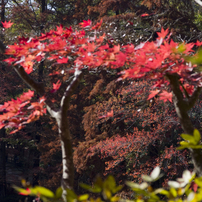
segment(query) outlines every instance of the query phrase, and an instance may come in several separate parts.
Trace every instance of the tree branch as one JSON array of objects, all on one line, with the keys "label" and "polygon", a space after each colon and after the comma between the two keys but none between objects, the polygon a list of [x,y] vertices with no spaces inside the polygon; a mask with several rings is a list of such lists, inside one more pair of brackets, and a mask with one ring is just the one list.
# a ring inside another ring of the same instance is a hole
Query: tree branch
[{"label": "tree branch", "polygon": [[83,75],[81,70],[76,69],[74,75],[74,77],[72,81],[68,87],[67,87],[65,92],[61,100],[60,107],[61,105],[62,111],[66,112],[68,109],[69,102],[72,94],[80,81]]},{"label": "tree branch", "polygon": [[183,84],[181,84],[183,83],[179,81],[180,85],[182,88],[187,99],[191,98],[190,97]]},{"label": "tree branch", "polygon": [[197,87],[193,94],[192,95],[188,100],[188,104],[189,108],[190,109],[194,106],[198,99],[200,94],[201,94],[201,91],[202,87]]},{"label": "tree branch", "polygon": [[66,90],[61,100],[60,109],[57,113],[51,110],[54,117],[57,121],[60,136],[61,140],[62,157],[63,171],[62,177],[62,181],[61,185],[63,190],[63,198],[65,202],[66,200],[66,189],[73,189],[74,175],[73,154],[72,148],[71,137],[69,127],[69,122],[67,116],[67,112],[69,108],[71,96],[75,89],[78,85],[82,77],[82,71],[76,70],[74,74],[74,77],[72,81],[66,89]]},{"label": "tree branch", "polygon": [[33,89],[41,96],[43,96],[45,94],[44,85],[43,83],[39,83],[35,81],[25,72],[24,68],[20,66],[19,67],[15,67],[15,66],[13,67],[20,77],[29,87]]},{"label": "tree branch", "polygon": [[202,5],[202,1],[198,0],[193,0],[200,5],[201,7]]},{"label": "tree branch", "polygon": [[[180,75],[172,74],[168,74],[168,72],[166,76],[167,76],[170,82],[171,87],[173,94],[173,100],[175,108],[175,109],[180,120],[181,125],[183,129],[186,134],[193,135],[194,127],[189,116],[188,115],[188,110],[192,108],[196,102],[198,98],[202,88],[198,87],[188,101],[185,101],[183,97],[183,94],[180,89],[179,76]],[[202,176],[202,160],[201,162],[202,156],[201,149],[191,149],[190,147],[191,156],[192,154],[192,159],[196,173],[200,176]]]}]

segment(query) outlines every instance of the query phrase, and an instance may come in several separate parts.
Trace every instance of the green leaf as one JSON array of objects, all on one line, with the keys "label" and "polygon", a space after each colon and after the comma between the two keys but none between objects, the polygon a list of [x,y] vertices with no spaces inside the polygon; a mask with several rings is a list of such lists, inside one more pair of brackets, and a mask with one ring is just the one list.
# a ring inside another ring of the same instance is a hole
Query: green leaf
[{"label": "green leaf", "polygon": [[153,199],[157,201],[161,200],[160,199],[154,192],[153,193],[152,192],[150,196],[151,198],[152,199]]},{"label": "green leaf", "polygon": [[116,186],[116,182],[113,176],[109,175],[111,176],[108,176],[106,180],[104,182],[103,188],[109,188],[111,190],[115,188]]},{"label": "green leaf", "polygon": [[38,186],[37,186],[33,189],[35,190],[41,195],[42,195],[49,198],[54,198],[54,193],[50,190],[44,187]]},{"label": "green leaf", "polygon": [[196,128],[193,133],[195,140],[197,143],[198,144],[201,138],[200,132],[199,132]]},{"label": "green leaf", "polygon": [[185,140],[189,141],[189,143],[191,143],[195,145],[198,143],[196,142],[194,136],[186,134],[181,134],[181,137]]},{"label": "green leaf", "polygon": [[183,200],[179,198],[176,200],[174,201],[176,202],[183,202]]},{"label": "green leaf", "polygon": [[197,178],[193,181],[199,186],[202,187],[202,178],[200,177],[201,178]]},{"label": "green leaf", "polygon": [[90,190],[92,187],[89,185],[82,183],[78,184],[83,188],[87,190]]},{"label": "green leaf", "polygon": [[95,180],[94,185],[96,185],[98,187],[103,188],[103,182],[102,178],[98,175]]},{"label": "green leaf", "polygon": [[201,149],[202,147],[202,145],[189,145],[188,148],[199,149]]},{"label": "green leaf", "polygon": [[84,201],[88,199],[89,198],[89,194],[84,194],[78,197],[79,202],[80,201]]},{"label": "green leaf", "polygon": [[185,44],[181,43],[181,45],[180,43],[177,49],[179,53],[183,53],[186,49]]},{"label": "green leaf", "polygon": [[[191,184],[190,183],[186,185],[184,189],[184,192],[186,193],[188,192],[186,191],[190,191],[190,188]],[[187,195],[188,195],[189,194],[187,194]]]},{"label": "green leaf", "polygon": [[57,199],[61,198],[62,194],[63,191],[61,187],[57,188],[57,189],[55,193],[55,199]]},{"label": "green leaf", "polygon": [[103,197],[105,200],[110,199],[112,195],[110,190],[107,188],[106,187],[103,191]]},{"label": "green leaf", "polygon": [[186,146],[182,146],[175,148],[178,150],[180,150],[188,148],[197,149],[202,149],[202,145],[194,145],[190,144]]},{"label": "green leaf", "polygon": [[194,56],[189,57],[188,60],[193,64],[201,64],[202,62],[202,49],[200,48],[198,52],[199,53]]},{"label": "green leaf", "polygon": [[118,186],[117,186],[113,189],[112,190],[113,194],[114,194],[120,191],[123,187],[124,186],[120,185]]},{"label": "green leaf", "polygon": [[18,194],[25,195],[31,195],[29,190],[21,188],[17,186],[13,185],[13,188],[18,192],[20,193]]},{"label": "green leaf", "polygon": [[202,199],[202,189],[198,189],[197,200],[197,201],[201,201]]},{"label": "green leaf", "polygon": [[132,188],[132,189],[135,193],[135,194],[139,195],[150,196],[150,194],[148,193],[149,192],[138,188]]},{"label": "green leaf", "polygon": [[178,150],[182,150],[187,148],[188,147],[184,147],[181,146],[176,148]]},{"label": "green leaf", "polygon": [[180,144],[180,145],[185,146],[189,146],[191,144],[185,141],[181,141]]},{"label": "green leaf", "polygon": [[95,184],[94,187],[92,187],[89,185],[82,183],[80,183],[80,186],[85,189],[91,192],[96,193],[100,193],[102,190],[103,189],[97,186]]},{"label": "green leaf", "polygon": [[70,190],[71,189],[66,189],[67,194],[67,198],[72,199],[77,199],[77,196],[74,191]]},{"label": "green leaf", "polygon": [[115,202],[120,200],[120,197],[116,196],[113,196],[110,200],[111,202]]},{"label": "green leaf", "polygon": [[166,190],[162,188],[158,188],[160,189],[156,189],[154,192],[154,193],[159,194],[160,194],[164,195],[169,196],[169,192]]},{"label": "green leaf", "polygon": [[170,188],[170,193],[171,193],[173,197],[177,197],[177,190],[176,192],[175,188],[171,187],[173,188]]},{"label": "green leaf", "polygon": [[40,200],[41,198],[43,202],[50,202],[50,200],[49,200],[45,197],[44,196],[40,196]]}]

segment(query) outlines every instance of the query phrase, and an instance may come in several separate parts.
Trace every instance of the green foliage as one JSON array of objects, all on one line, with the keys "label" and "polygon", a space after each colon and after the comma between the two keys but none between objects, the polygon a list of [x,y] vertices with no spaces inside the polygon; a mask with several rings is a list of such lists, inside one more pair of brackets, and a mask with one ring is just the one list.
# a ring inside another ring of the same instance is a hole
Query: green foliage
[{"label": "green foliage", "polygon": [[[182,202],[196,202],[202,200],[202,177],[196,177],[196,174],[186,170],[183,173],[182,178],[179,178],[175,181],[168,181],[168,188],[154,188],[153,183],[161,178],[162,176],[160,169],[160,167],[156,167],[149,176],[147,175],[142,175],[143,182],[140,184],[132,182],[126,182],[126,185],[129,186],[134,193],[133,196],[135,202],[155,202],[159,201],[163,202],[166,201],[175,202],[173,201]],[[83,188],[89,192],[100,195],[95,199],[91,196],[93,195],[88,193],[78,196],[73,190],[67,189],[66,192],[66,198],[67,202],[73,202],[77,201],[84,202],[88,201],[92,202],[96,201],[97,202],[106,201],[108,202],[125,201],[129,202],[131,200],[121,199],[118,193],[122,188],[124,186],[118,185],[117,187],[116,183],[115,178],[109,175],[104,181],[98,176],[92,186],[82,183],[79,185]],[[15,186],[13,186],[15,190],[19,192],[22,195],[26,195],[35,196],[41,199],[46,202],[51,201],[59,201],[62,197],[63,191],[61,187],[56,190],[55,194],[50,190],[46,188],[38,186],[33,187],[29,187],[25,181],[26,180],[22,180],[22,185],[26,188],[22,188]],[[202,145],[200,144],[201,136],[199,131],[195,129],[192,137],[191,135],[183,134],[181,136],[185,141],[180,142],[181,146],[177,149],[191,148],[195,149],[202,148]]]},{"label": "green foliage", "polygon": [[[168,181],[168,188],[154,188],[152,183],[159,179],[163,175],[160,172],[160,167],[156,167],[149,176],[142,175],[142,178],[144,182],[139,184],[132,182],[126,182],[127,186],[129,186],[134,193],[132,201],[139,202],[155,202],[159,201],[163,202],[165,201],[192,202],[202,201],[202,177],[196,177],[195,172],[192,173],[186,169],[183,173],[182,178],[178,178],[177,181]],[[132,200],[121,199],[117,194],[122,188],[122,186],[117,186],[114,177],[108,176],[104,181],[99,177],[97,177],[92,187],[85,184],[80,184],[82,187],[90,192],[100,194],[95,200],[91,195],[93,194],[84,194],[80,196],[76,195],[74,191],[68,189],[66,190],[67,194],[66,198],[68,202],[72,202],[79,201],[84,202],[88,201],[92,202],[105,201],[109,202],[124,201],[128,202]],[[55,193],[43,187],[36,186],[35,188],[29,187],[25,189],[15,186],[14,187],[20,194],[25,195],[36,196],[46,202],[51,201],[60,201],[62,194],[62,188],[58,188]]]},{"label": "green foliage", "polygon": [[181,141],[180,144],[181,146],[176,149],[180,150],[185,149],[185,148],[200,149],[202,148],[202,144],[200,144],[201,137],[200,133],[196,128],[193,133],[193,137],[192,135],[184,134],[182,134],[181,137],[186,141]]},{"label": "green foliage", "polygon": [[[118,192],[122,189],[122,186],[120,185],[117,186],[114,177],[110,176],[108,176],[104,181],[99,177],[97,177],[93,185],[94,186],[92,186],[82,183],[79,185],[90,192],[95,193],[99,193],[100,197],[95,200],[96,201],[102,201],[102,199],[113,202],[119,201],[119,197],[115,195]],[[26,188],[22,188],[15,186],[13,186],[14,189],[22,195],[26,195],[35,196],[42,199],[44,201],[58,201],[62,196],[63,191],[61,187],[60,187],[56,190],[55,194],[50,190],[46,188],[39,186],[31,187],[27,186],[25,180],[22,180],[22,185]],[[77,195],[76,194],[73,190],[67,189],[66,192],[66,199],[68,202],[81,201],[87,201],[88,199],[92,202],[93,201],[94,201],[92,198],[89,199],[89,194]]]},{"label": "green foliage", "polygon": [[109,176],[104,181],[99,177],[97,177],[93,186],[92,188],[91,186],[81,183],[80,186],[89,191],[95,193],[100,193],[102,197],[104,200],[114,202],[119,200],[119,197],[115,196],[116,193],[122,189],[122,187],[121,185],[117,186],[114,178],[115,177]]}]

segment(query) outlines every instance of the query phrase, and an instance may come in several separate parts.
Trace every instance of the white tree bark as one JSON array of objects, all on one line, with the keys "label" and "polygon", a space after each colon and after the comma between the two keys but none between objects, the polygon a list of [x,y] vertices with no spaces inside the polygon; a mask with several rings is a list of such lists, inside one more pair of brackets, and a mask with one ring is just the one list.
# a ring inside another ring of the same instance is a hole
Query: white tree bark
[{"label": "white tree bark", "polygon": [[[68,111],[70,103],[70,100],[71,96],[75,89],[78,85],[82,77],[82,71],[76,70],[75,69],[74,77],[72,81],[67,87],[61,100],[60,104],[60,108],[56,110],[52,107],[52,103],[51,102],[47,97],[46,102],[46,106],[48,111],[53,118],[55,118],[58,126],[59,134],[61,140],[62,160],[63,169],[61,186],[63,190],[63,198],[65,202],[66,202],[66,189],[73,189],[74,177],[74,173],[73,156],[71,138],[69,127],[69,124],[67,116]],[[45,93],[44,86],[42,83],[38,83],[33,80],[25,71],[23,67],[14,67],[14,68],[20,77],[33,89],[42,97]]]}]

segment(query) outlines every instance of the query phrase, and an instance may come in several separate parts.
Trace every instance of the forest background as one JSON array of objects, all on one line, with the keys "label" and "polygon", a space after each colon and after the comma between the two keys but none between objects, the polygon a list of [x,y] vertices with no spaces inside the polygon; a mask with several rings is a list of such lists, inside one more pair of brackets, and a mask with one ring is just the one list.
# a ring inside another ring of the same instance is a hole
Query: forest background
[{"label": "forest background", "polygon": [[[118,81],[120,69],[104,70],[92,71],[85,75],[72,96],[70,109],[68,115],[74,151],[73,156],[75,171],[75,192],[82,192],[81,188],[76,185],[80,182],[91,184],[98,172],[102,176],[109,174],[114,175],[119,183],[129,180],[139,182],[142,173],[149,174],[158,164],[168,178],[162,178],[160,182],[164,184],[169,180],[181,176],[183,169],[194,169],[188,151],[176,151],[176,146],[180,143],[182,130],[172,103],[160,101],[155,97],[148,99],[151,82],[141,79],[136,82],[130,80]],[[195,42],[201,39],[201,8],[193,1],[151,1],[147,0],[141,1],[129,1],[125,0],[115,1],[106,0],[100,1],[21,1],[11,1],[1,1],[1,21],[10,21],[14,23],[12,27],[8,29],[1,28],[1,40],[6,44],[12,44],[17,40],[17,36],[25,37],[35,36],[55,28],[61,24],[67,27],[71,26],[76,29],[78,23],[89,19],[95,22],[102,18],[103,22],[100,33],[107,33],[106,40],[110,45],[123,44],[132,44],[136,45],[146,41],[154,41],[157,37],[156,32],[167,28],[171,29],[173,39],[177,42]],[[60,140],[58,136],[58,130],[52,118],[44,116],[16,133],[10,134],[11,128],[1,129],[0,135],[1,139],[0,190],[0,201],[18,201],[21,196],[16,197],[11,185],[20,183],[19,176],[24,178],[33,185],[39,184],[54,190],[59,187],[62,174]],[[28,91],[28,87],[18,78],[15,71],[3,61],[7,57],[1,53],[1,99],[1,104],[13,98],[14,99],[22,93]],[[38,82],[46,81],[48,75],[47,64],[41,62],[33,74]],[[201,120],[200,102],[189,113],[195,127],[200,130]],[[71,72],[64,70],[58,65],[55,70],[61,73],[62,89],[70,80]],[[53,91],[51,95],[55,100],[63,95]],[[57,78],[52,74],[51,82],[57,84]],[[128,195],[123,191],[123,196]]]}]

